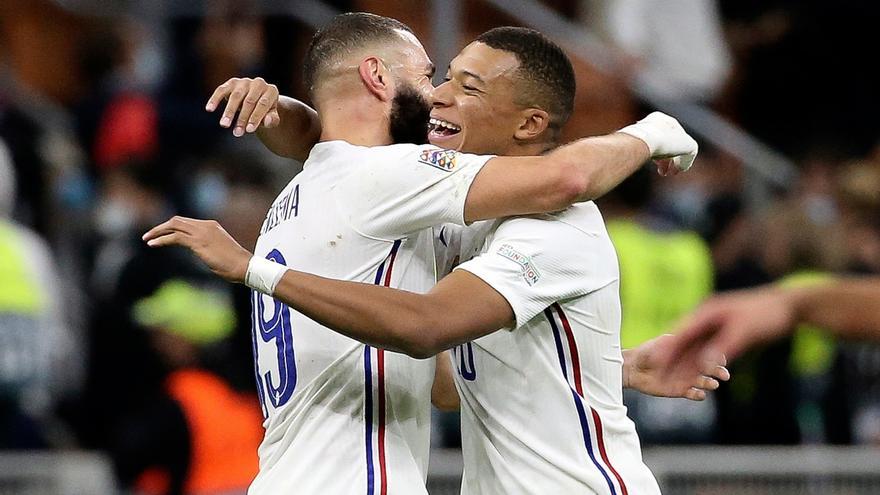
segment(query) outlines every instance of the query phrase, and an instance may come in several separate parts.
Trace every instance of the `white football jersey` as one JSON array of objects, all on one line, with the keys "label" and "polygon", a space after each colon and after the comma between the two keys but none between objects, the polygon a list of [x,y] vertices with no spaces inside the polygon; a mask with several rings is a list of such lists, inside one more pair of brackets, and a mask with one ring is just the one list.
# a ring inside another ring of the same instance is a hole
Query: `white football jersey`
[{"label": "white football jersey", "polygon": [[[264,415],[265,437],[259,449],[260,469],[248,492],[253,495],[288,493],[380,495],[424,493],[430,434],[430,394],[436,362],[378,350],[331,331],[268,296],[253,293],[253,335],[256,378]],[[435,284],[434,232],[431,227],[446,222],[463,224],[463,208],[470,184],[488,158],[425,146],[401,145],[369,148],[332,140],[314,147],[300,174],[293,178],[270,207],[254,253],[298,270],[326,277],[426,292]]]},{"label": "white football jersey", "polygon": [[[507,299],[516,316],[516,329],[499,331],[455,348],[452,355],[457,387],[461,396],[462,438],[464,462],[463,495],[580,493],[658,495],[657,482],[642,460],[637,434],[622,402],[622,357],[619,338],[620,312],[618,261],[597,206],[583,202],[557,214],[495,220],[481,248],[482,254],[458,267],[480,277]],[[461,248],[466,259],[469,249],[464,228]]]}]

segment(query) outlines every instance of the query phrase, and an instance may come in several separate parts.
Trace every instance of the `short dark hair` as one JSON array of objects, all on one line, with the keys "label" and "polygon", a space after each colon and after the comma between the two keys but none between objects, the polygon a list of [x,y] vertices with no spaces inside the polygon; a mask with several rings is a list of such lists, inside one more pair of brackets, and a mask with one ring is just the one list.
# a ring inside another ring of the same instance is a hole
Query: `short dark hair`
[{"label": "short dark hair", "polygon": [[491,29],[478,37],[476,41],[495,49],[506,51],[515,55],[520,64],[517,70],[517,75],[521,83],[516,94],[516,104],[534,106],[550,113],[552,129],[558,130],[567,122],[573,110],[576,85],[574,71],[570,60],[558,45],[539,32],[528,28],[506,26]]},{"label": "short dark hair", "polygon": [[395,19],[368,13],[358,12],[338,14],[333,19],[314,34],[304,60],[303,73],[305,84],[310,93],[320,77],[322,70],[345,54],[373,43],[398,40],[398,31],[413,32],[410,27]]}]

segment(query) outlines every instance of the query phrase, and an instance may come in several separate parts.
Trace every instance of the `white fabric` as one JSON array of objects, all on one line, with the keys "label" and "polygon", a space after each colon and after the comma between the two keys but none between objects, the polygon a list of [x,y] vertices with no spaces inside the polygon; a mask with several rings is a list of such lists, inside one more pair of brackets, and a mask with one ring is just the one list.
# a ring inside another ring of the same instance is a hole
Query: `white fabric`
[{"label": "white fabric", "polygon": [[698,144],[682,127],[676,119],[660,112],[653,112],[636,123],[622,128],[619,132],[633,136],[645,142],[649,148],[652,158],[668,158],[673,157],[673,164],[682,171],[688,170],[692,165],[698,152]]},{"label": "white fabric", "polygon": [[[558,214],[516,218],[495,222],[482,247],[482,254],[456,268],[477,275],[507,299],[515,313],[517,327],[511,331],[500,331],[455,348],[452,356],[462,407],[462,439],[465,470],[462,491],[463,495],[581,493],[622,494],[618,473],[629,493],[643,495],[659,494],[658,485],[642,461],[638,437],[622,403],[622,359],[619,336],[620,324],[619,275],[616,255],[596,205],[584,202]],[[558,311],[564,312],[577,352],[570,343]]]},{"label": "white fabric", "polygon": [[[422,293],[435,285],[433,225],[449,222],[463,223],[463,207],[470,182],[488,158],[452,152],[439,157],[434,147],[409,145],[367,148],[336,141],[320,143],[313,149],[301,173],[294,177],[271,206],[255,249],[255,256],[272,258],[290,268],[337,279],[380,284]],[[254,340],[258,385],[263,400],[266,434],[259,450],[260,470],[248,492],[252,495],[288,493],[367,494],[370,471],[374,495],[379,495],[381,484],[379,424],[379,352],[332,331],[264,295],[255,293]],[[384,460],[388,495],[424,494],[430,435],[430,393],[434,375],[434,359],[416,360],[401,354],[384,352]],[[290,372],[295,363],[295,386]]]},{"label": "white fabric", "polygon": [[0,138],[0,218],[6,218],[11,217],[16,197],[16,180],[13,168],[12,155],[4,141]]},{"label": "white fabric", "polygon": [[249,261],[245,276],[244,282],[246,286],[263,294],[271,296],[274,295],[274,291],[284,274],[288,269],[282,265],[270,260],[253,255]]},{"label": "white fabric", "polygon": [[689,101],[710,101],[721,91],[732,70],[732,56],[725,40],[717,0],[591,0],[591,6],[598,29],[605,32],[612,42],[630,55],[638,58],[641,63],[638,79],[641,85],[650,87],[657,96],[670,99],[681,99]]}]

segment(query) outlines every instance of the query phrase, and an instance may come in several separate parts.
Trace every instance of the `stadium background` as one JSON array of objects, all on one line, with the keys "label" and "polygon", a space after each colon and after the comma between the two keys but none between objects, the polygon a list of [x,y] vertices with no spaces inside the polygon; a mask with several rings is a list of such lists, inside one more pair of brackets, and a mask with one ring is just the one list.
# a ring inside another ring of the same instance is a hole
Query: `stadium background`
[{"label": "stadium background", "polygon": [[[568,138],[613,131],[655,108],[677,115],[702,144],[695,169],[673,180],[660,180],[646,169],[600,202],[621,259],[625,347],[663,333],[711,292],[768,283],[807,284],[843,273],[880,273],[880,136],[875,34],[880,6],[864,1],[557,0],[245,1],[4,0],[0,6],[0,329],[0,494],[160,493],[172,470],[190,466],[198,448],[203,461],[244,446],[253,432],[248,407],[254,400],[247,290],[215,282],[182,252],[147,250],[138,237],[148,227],[176,213],[218,219],[244,246],[252,246],[270,200],[300,165],[268,155],[253,136],[235,139],[202,109],[213,88],[232,76],[262,76],[288,95],[305,98],[298,68],[313,29],[338,11],[363,10],[396,17],[414,27],[439,68],[480,32],[501,24],[536,27],[562,44],[574,61],[579,84],[575,113],[565,132]],[[667,493],[880,493],[880,350],[869,344],[836,342],[815,329],[803,328],[790,339],[752,353],[731,365],[733,378],[703,404],[626,395],[652,465]],[[436,414],[431,493],[456,493],[459,469],[457,417]],[[209,418],[194,432],[193,415],[224,399],[226,418]],[[240,446],[211,444],[216,437],[240,438]],[[202,470],[204,489],[223,474]]]}]

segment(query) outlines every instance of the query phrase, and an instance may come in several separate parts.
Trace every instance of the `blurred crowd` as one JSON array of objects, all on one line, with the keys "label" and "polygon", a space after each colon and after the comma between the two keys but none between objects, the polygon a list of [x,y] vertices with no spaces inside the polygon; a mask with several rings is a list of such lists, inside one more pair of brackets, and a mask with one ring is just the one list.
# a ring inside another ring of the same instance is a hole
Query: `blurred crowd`
[{"label": "blurred crowd", "polygon": [[[76,1],[6,0],[0,6],[0,449],[98,449],[109,453],[122,483],[146,493],[178,493],[236,487],[255,473],[261,417],[253,385],[250,303],[247,289],[218,282],[184,251],[148,249],[139,239],[143,231],[175,214],[217,219],[244,247],[253,248],[263,216],[274,196],[301,165],[271,156],[253,135],[235,139],[203,106],[215,87],[233,76],[262,76],[286,94],[305,99],[298,66],[313,30],[287,16],[257,14],[259,2],[208,2],[199,14],[135,16],[122,9],[101,15],[69,8]],[[558,0],[544,2],[603,37],[620,62],[610,74],[576,60],[579,93],[568,137],[610,132],[651,110],[629,87],[649,84],[662,98],[708,105],[796,162],[799,175],[785,187],[760,188],[746,165],[725,150],[704,142],[695,168],[669,181],[645,168],[600,202],[620,259],[624,348],[673,330],[677,321],[713,292],[770,283],[809,284],[846,273],[880,273],[880,128],[876,125],[878,80],[868,39],[880,13],[872,2],[670,0],[661,6],[649,0]],[[880,349],[862,344],[840,344],[814,329],[803,328],[788,340],[751,354],[731,365],[733,379],[702,404],[628,394],[627,402],[645,443],[795,444],[800,443],[880,443]],[[434,25],[417,1],[328,1],[338,10],[368,10],[409,22],[427,43]],[[511,20],[481,2],[464,2],[465,38]],[[438,421],[438,445],[456,445],[455,420]],[[678,24],[674,33],[658,28]]]}]

